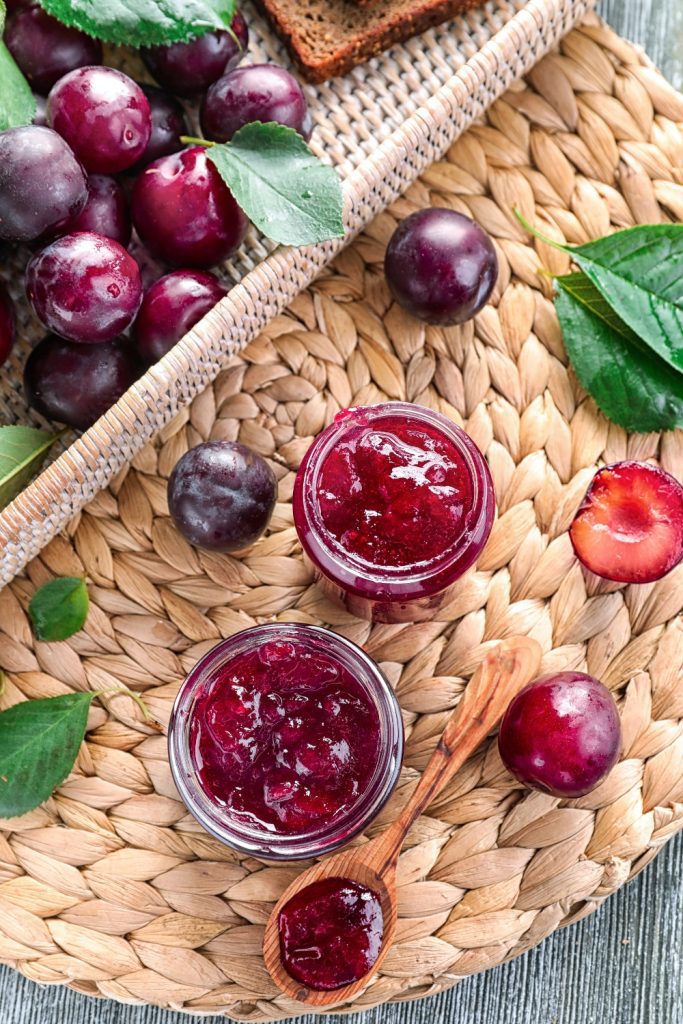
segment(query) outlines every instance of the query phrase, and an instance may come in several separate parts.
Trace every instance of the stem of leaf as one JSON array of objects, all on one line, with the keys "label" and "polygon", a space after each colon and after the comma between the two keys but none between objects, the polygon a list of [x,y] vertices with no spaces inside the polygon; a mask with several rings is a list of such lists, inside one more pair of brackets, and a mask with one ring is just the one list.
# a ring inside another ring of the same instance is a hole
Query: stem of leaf
[{"label": "stem of leaf", "polygon": [[161,733],[163,729],[161,725],[151,714],[146,704],[141,696],[122,685],[121,687],[113,687],[109,689],[94,691],[94,696],[98,698],[105,696],[110,696],[125,695],[132,699],[141,711],[146,722],[153,729]]},{"label": "stem of leaf", "polygon": [[199,145],[209,149],[217,144],[212,141],[197,137],[187,136],[181,136],[180,141],[186,145]]},{"label": "stem of leaf", "polygon": [[526,231],[546,244],[563,252],[571,254],[572,250],[571,247],[567,246],[552,239],[545,235],[537,229],[528,221],[517,207],[513,207],[513,213]]},{"label": "stem of leaf", "polygon": [[233,30],[231,24],[225,25],[225,29],[231,37],[239,50],[243,55],[244,51],[242,44]]}]

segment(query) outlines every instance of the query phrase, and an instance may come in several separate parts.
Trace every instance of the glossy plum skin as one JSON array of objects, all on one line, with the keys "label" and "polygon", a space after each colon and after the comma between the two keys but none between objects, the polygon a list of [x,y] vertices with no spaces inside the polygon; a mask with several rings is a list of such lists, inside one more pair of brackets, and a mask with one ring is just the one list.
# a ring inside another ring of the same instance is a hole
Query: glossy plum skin
[{"label": "glossy plum skin", "polygon": [[207,441],[189,450],[175,466],[168,483],[169,510],[178,530],[192,544],[204,549],[222,552],[240,550],[255,542],[264,533],[272,514],[277,494],[275,475],[265,460],[246,446],[236,442],[222,441]]},{"label": "glossy plum skin", "polygon": [[62,77],[49,93],[47,107],[49,123],[69,144],[88,172],[115,174],[131,167],[144,153],[151,134],[151,119],[150,104],[140,86],[120,71],[105,66],[87,66],[76,70]]},{"label": "glossy plum skin", "polygon": [[16,334],[16,321],[13,302],[4,286],[0,283],[0,367],[4,364],[9,356],[13,346]]},{"label": "glossy plum skin", "polygon": [[135,227],[142,241],[153,255],[174,266],[208,269],[229,257],[240,245],[246,233],[249,223],[202,147],[198,146],[162,158],[149,165],[137,179],[132,194],[132,214]]},{"label": "glossy plum skin", "polygon": [[209,139],[220,142],[229,141],[238,130],[246,124],[254,121],[279,123],[292,128],[308,141],[312,131],[312,122],[304,92],[292,74],[285,69],[274,64],[244,65],[232,71],[222,77],[211,86],[202,100],[200,117],[203,133]]},{"label": "glossy plum skin", "polygon": [[237,65],[244,57],[248,44],[248,27],[242,15],[237,11],[231,24],[232,35],[226,31],[215,31],[207,33],[186,43],[175,43],[169,46],[158,46],[141,49],[141,55],[149,71],[160,84],[176,95],[190,97],[203,92],[224,73]]},{"label": "glossy plum skin", "polygon": [[49,334],[31,352],[26,362],[24,372],[24,388],[28,403],[48,419],[80,429],[86,429],[111,407],[140,375],[140,368],[127,343],[119,338],[99,345],[83,346]]},{"label": "glossy plum skin", "polygon": [[151,134],[147,145],[140,159],[130,170],[134,173],[141,171],[145,166],[153,161],[182,149],[181,136],[187,135],[189,131],[184,111],[179,102],[165,90],[144,84],[141,87],[150,104],[151,122]]},{"label": "glossy plum skin", "polygon": [[27,267],[26,282],[27,295],[37,315],[49,330],[70,340],[84,344],[94,344],[111,340],[130,326],[138,311],[142,298],[142,288],[138,265],[119,243],[93,232],[80,232],[60,237],[31,258]]},{"label": "glossy plum skin", "polygon": [[381,950],[384,931],[383,913],[380,898],[374,890],[348,878],[330,877],[321,879],[304,888],[289,900],[279,914],[278,923],[282,963],[291,977],[315,991],[331,991],[359,981],[373,968]]},{"label": "glossy plum skin", "polygon": [[[12,128],[0,134],[0,239],[23,242],[40,239],[53,235],[65,227],[80,211],[86,203],[88,192],[85,171],[66,142],[53,129],[35,125]],[[50,180],[50,188],[45,188],[47,173]]]},{"label": "glossy plum skin", "polygon": [[226,294],[226,290],[216,276],[207,271],[187,270],[178,270],[162,277],[151,286],[145,295],[135,325],[135,335],[139,357],[146,363],[150,364],[159,360]]},{"label": "glossy plum skin", "polygon": [[74,28],[65,26],[36,5],[27,7],[15,14],[9,19],[5,32],[5,43],[35,92],[45,95],[60,78],[73,70],[84,66],[101,64],[102,58],[102,47],[100,42]]},{"label": "glossy plum skin", "polygon": [[385,274],[388,285],[397,302],[415,317],[428,323],[446,325],[459,324],[473,317],[485,305],[496,283],[498,264],[493,243],[480,226],[464,215],[447,209],[436,208],[422,210],[410,215],[398,226],[387,247],[385,258]]},{"label": "glossy plum skin", "polygon": [[569,671],[544,676],[524,688],[511,702],[502,721],[499,734],[499,750],[503,762],[512,775],[527,786],[563,798],[577,798],[590,792],[604,779],[618,761],[621,745],[621,730],[618,709],[610,691],[596,678],[580,672]]},{"label": "glossy plum skin", "polygon": [[88,198],[83,209],[68,227],[69,233],[86,231],[98,233],[114,240],[124,246],[128,245],[131,235],[131,223],[125,191],[118,181],[111,176],[92,174],[88,176]]}]

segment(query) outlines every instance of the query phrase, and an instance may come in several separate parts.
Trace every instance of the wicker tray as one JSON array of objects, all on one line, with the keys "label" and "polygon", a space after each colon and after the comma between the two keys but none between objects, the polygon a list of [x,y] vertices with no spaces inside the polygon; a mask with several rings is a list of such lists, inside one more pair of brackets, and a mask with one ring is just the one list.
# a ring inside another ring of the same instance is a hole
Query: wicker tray
[{"label": "wicker tray", "polygon": [[[355,1009],[442,991],[462,977],[520,954],[557,928],[585,916],[645,865],[683,824],[683,565],[655,585],[626,588],[585,576],[572,554],[565,530],[598,460],[653,457],[683,478],[683,433],[629,436],[600,417],[569,371],[540,264],[563,271],[562,255],[529,242],[509,213],[513,204],[574,242],[635,222],[683,217],[683,101],[634,49],[591,16],[435,163],[242,353],[132,461],[0,596],[0,664],[7,672],[0,708],[29,697],[124,685],[142,692],[156,718],[165,723],[183,674],[218,638],[266,618],[329,623],[372,653],[396,687],[406,722],[407,751],[399,789],[369,835],[394,816],[411,791],[468,676],[491,644],[513,632],[529,633],[544,646],[544,669],[583,668],[602,678],[619,700],[624,734],[623,758],[605,783],[583,800],[563,801],[522,790],[503,770],[494,740],[476,754],[413,830],[400,863],[398,940],[379,978],[353,1003]],[[276,898],[298,869],[240,858],[208,836],[184,810],[171,781],[163,736],[153,734],[125,694],[92,707],[88,734],[72,776],[41,809],[0,825],[0,958],[39,982],[67,984],[84,993],[254,1021],[276,1020],[302,1010],[279,994],[264,971],[260,948],[263,924]],[[466,426],[488,458],[499,498],[499,518],[476,570],[463,579],[443,622],[371,628],[324,603],[301,559],[289,505],[294,471],[312,437],[340,406],[402,397],[438,408]],[[492,306],[463,328],[426,330],[391,304],[381,270],[384,246],[398,218],[431,202],[473,214],[495,236],[502,271]],[[165,478],[186,448],[206,438],[239,438],[269,457],[281,483],[272,533],[240,559],[201,553],[182,543],[166,515]],[[82,573],[91,581],[92,608],[86,630],[62,645],[32,640],[25,611],[32,590],[52,575]],[[221,333],[219,314],[204,325],[211,338]]]},{"label": "wicker tray", "polygon": [[[240,282],[223,302],[163,360],[134,385],[119,403],[80,439],[73,434],[64,439],[68,449],[0,515],[0,585],[9,581],[133,456],[144,444],[215,377],[230,355],[245,345],[310,282],[352,236],[408,187],[431,162],[440,157],[453,139],[521,74],[529,69],[592,5],[592,0],[490,0],[483,7],[392,50],[332,82],[307,89],[316,128],[313,147],[337,166],[345,187],[347,239],[299,250],[276,249],[252,233],[235,259],[224,266],[230,283]],[[0,386],[1,422],[42,422],[26,410],[20,382],[23,363],[30,343],[45,333],[21,303],[23,345],[18,345]],[[255,11],[248,6],[252,59],[288,62],[285,51]],[[0,267],[15,295],[24,290],[18,265]],[[139,76],[143,69],[116,51],[114,60]]]}]

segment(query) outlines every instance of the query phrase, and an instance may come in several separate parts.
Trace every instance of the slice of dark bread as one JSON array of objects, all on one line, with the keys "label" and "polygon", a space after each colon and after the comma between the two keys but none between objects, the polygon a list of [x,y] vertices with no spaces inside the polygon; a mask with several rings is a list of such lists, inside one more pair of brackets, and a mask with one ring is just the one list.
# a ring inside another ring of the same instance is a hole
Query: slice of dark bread
[{"label": "slice of dark bread", "polygon": [[482,0],[256,0],[278,34],[285,42],[295,62],[308,82],[318,83],[342,74],[397,42],[401,42],[446,20],[455,14],[477,5]]}]

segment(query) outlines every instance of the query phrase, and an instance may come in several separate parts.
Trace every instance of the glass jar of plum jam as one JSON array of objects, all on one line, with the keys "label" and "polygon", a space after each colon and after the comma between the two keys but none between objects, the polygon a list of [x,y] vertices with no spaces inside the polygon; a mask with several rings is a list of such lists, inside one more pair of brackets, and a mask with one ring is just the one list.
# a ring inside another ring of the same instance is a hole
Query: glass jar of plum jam
[{"label": "glass jar of plum jam", "polygon": [[433,617],[438,608],[447,601],[449,587],[475,562],[490,534],[494,516],[494,491],[490,473],[480,450],[463,430],[440,413],[408,403],[390,402],[381,405],[345,410],[318,436],[304,458],[296,477],[293,499],[294,521],[302,547],[324,588],[356,616],[381,622],[418,621]]},{"label": "glass jar of plum jam", "polygon": [[373,820],[392,792],[400,772],[403,750],[403,727],[399,706],[390,685],[373,660],[351,642],[324,628],[300,624],[270,623],[250,628],[219,643],[191,670],[176,699],[169,728],[169,758],[174,779],[184,803],[199,822],[217,838],[243,853],[276,860],[317,857],[346,843]]}]

